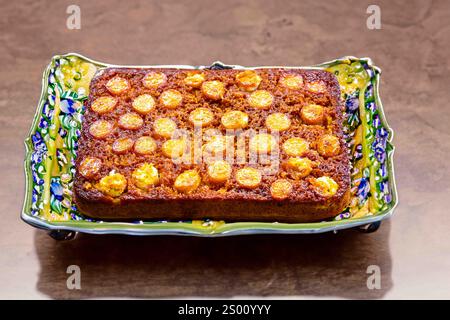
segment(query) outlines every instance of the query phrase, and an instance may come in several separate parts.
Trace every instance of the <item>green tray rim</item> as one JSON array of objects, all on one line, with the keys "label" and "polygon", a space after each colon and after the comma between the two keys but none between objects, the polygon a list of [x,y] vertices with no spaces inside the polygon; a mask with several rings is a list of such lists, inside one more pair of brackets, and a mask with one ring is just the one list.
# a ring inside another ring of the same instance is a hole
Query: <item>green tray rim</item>
[{"label": "green tray rim", "polygon": [[393,158],[395,148],[393,144],[394,132],[388,123],[379,94],[380,79],[381,69],[373,64],[372,60],[367,57],[359,58],[352,56],[347,56],[311,66],[263,66],[245,67],[238,65],[230,65],[217,61],[212,64],[240,69],[280,68],[297,69],[321,69],[342,63],[348,63],[358,61],[367,63],[375,73],[375,79],[374,94],[381,122],[388,132],[387,145],[387,161],[388,179],[391,192],[392,200],[388,208],[374,215],[359,218],[342,220],[310,223],[247,222],[232,222],[209,228],[188,223],[170,222],[152,222],[138,223],[103,221],[99,222],[83,221],[49,221],[31,215],[31,197],[32,191],[31,156],[33,149],[31,137],[37,128],[41,112],[47,98],[48,78],[53,62],[57,59],[71,57],[75,57],[94,64],[98,67],[143,68],[163,68],[196,69],[206,68],[211,66],[171,65],[118,65],[105,63],[94,60],[77,53],[68,53],[66,54],[53,56],[43,73],[41,83],[41,93],[33,120],[27,136],[24,142],[25,150],[24,170],[25,174],[25,191],[21,217],[23,221],[37,228],[52,231],[69,231],[94,234],[159,235],[205,236],[210,237],[255,234],[305,234],[329,232],[356,227],[378,222],[391,217],[398,203],[398,194],[396,185]]}]

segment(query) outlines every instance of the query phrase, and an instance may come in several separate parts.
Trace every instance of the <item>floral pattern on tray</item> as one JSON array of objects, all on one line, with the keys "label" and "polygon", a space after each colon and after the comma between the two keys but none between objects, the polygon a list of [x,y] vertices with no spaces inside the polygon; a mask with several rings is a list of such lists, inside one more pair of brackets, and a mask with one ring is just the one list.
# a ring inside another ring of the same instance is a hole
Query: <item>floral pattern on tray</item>
[{"label": "floral pattern on tray", "polygon": [[[77,209],[72,200],[72,185],[75,171],[74,167],[84,109],[83,102],[87,99],[90,81],[97,70],[108,66],[74,54],[53,57],[43,77],[43,86],[44,90],[30,134],[26,142],[28,151],[25,166],[27,177],[27,193],[22,214],[51,224],[64,226],[70,229],[70,222],[77,222],[77,226],[85,224],[88,233],[90,223],[103,223],[115,228],[114,222],[95,221],[84,217]],[[396,197],[391,158],[393,148],[390,142],[393,133],[387,126],[378,96],[379,69],[371,65],[370,59],[360,59],[347,57],[316,66],[334,73],[340,83],[345,109],[344,133],[351,152],[352,176],[351,202],[349,208],[334,218],[335,223],[365,218],[387,213],[395,207]],[[234,225],[239,226],[239,230],[249,231],[267,224],[276,229],[273,223],[230,223],[206,220],[207,221],[181,221],[175,223],[183,225],[189,224],[192,230],[207,230],[212,233],[219,232],[220,227],[232,232]],[[150,231],[155,225],[159,225],[163,231],[167,221],[149,222],[137,221],[128,225],[147,225]],[[290,224],[289,229],[297,227],[299,231],[307,227],[320,228],[321,222],[307,224]]]}]

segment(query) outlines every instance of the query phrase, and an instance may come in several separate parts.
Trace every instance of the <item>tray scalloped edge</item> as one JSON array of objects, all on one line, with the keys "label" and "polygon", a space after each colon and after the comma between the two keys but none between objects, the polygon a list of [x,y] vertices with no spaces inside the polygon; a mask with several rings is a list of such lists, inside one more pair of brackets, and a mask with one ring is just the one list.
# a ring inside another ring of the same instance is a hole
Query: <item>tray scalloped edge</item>
[{"label": "tray scalloped edge", "polygon": [[236,65],[227,65],[217,60],[210,66],[166,65],[140,66],[131,66],[107,64],[90,59],[76,53],[70,53],[63,55],[57,55],[52,58],[51,62],[44,71],[42,81],[42,89],[37,109],[29,132],[25,141],[26,154],[24,165],[26,183],[25,198],[20,218],[32,226],[50,231],[77,232],[96,234],[160,235],[210,236],[225,236],[251,234],[270,234],[274,233],[293,234],[305,233],[306,234],[327,232],[373,224],[390,217],[398,203],[398,196],[395,181],[395,176],[393,164],[393,156],[395,148],[392,143],[394,134],[387,122],[381,101],[379,97],[380,69],[374,65],[370,58],[359,58],[348,56],[308,67],[301,67],[279,66],[281,68],[304,69],[324,69],[324,67],[354,61],[362,61],[375,71],[375,80],[374,95],[382,126],[388,131],[387,143],[390,149],[386,151],[386,162],[389,173],[389,187],[392,201],[388,209],[375,215],[365,217],[313,223],[296,223],[292,224],[273,222],[242,222],[226,223],[217,225],[208,221],[200,227],[189,223],[169,222],[143,223],[142,221],[133,223],[93,221],[64,221],[58,222],[45,220],[40,217],[31,215],[29,208],[31,199],[31,189],[33,181],[30,168],[30,158],[33,150],[31,140],[32,134],[35,132],[44,103],[47,97],[48,81],[49,72],[53,61],[60,58],[73,56],[98,66],[107,67],[123,67],[156,68],[173,67],[183,69],[196,69],[209,68],[214,66],[230,68],[246,69],[259,68],[273,68],[277,66],[249,67],[244,67]]}]

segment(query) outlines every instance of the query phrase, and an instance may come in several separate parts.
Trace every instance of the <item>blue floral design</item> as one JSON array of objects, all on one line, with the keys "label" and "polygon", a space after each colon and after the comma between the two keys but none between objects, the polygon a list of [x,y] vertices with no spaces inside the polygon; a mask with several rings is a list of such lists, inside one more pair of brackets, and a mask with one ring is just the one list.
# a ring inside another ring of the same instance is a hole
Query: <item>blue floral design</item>
[{"label": "blue floral design", "polygon": [[373,126],[376,128],[378,128],[381,124],[380,118],[379,118],[378,114],[375,114],[373,117]]},{"label": "blue floral design", "polygon": [[39,131],[36,131],[32,136],[32,141],[34,145],[35,146],[43,141],[43,139]]},{"label": "blue floral design", "polygon": [[379,171],[379,175],[383,178],[387,178],[388,174],[386,165],[384,163],[380,166]]},{"label": "blue floral design", "polygon": [[39,123],[39,128],[44,129],[48,128],[48,122],[46,118],[44,117],[42,117]]},{"label": "blue floral design", "polygon": [[357,96],[349,96],[346,100],[345,104],[347,112],[352,113],[357,110],[358,110],[359,106],[359,100]]},{"label": "blue floral design", "polygon": [[76,108],[74,107],[75,103],[76,102],[70,99],[62,99],[60,103],[60,108],[63,113],[68,114],[73,114],[76,112]]},{"label": "blue floral design", "polygon": [[355,152],[353,156],[354,156],[354,160],[356,161],[362,158],[363,156],[362,150],[363,150],[362,144],[358,144],[355,149]]},{"label": "blue floral design", "polygon": [[367,178],[361,178],[356,194],[357,198],[358,196],[359,202],[360,204],[364,203],[369,194],[370,190],[370,184]]},{"label": "blue floral design", "polygon": [[46,144],[45,144],[39,131],[36,131],[32,136],[32,142],[34,147],[34,151],[31,156],[31,160],[33,164],[36,164],[41,162],[47,151],[47,149]]},{"label": "blue floral design", "polygon": [[44,180],[40,177],[39,173],[33,168],[31,169],[33,169],[33,173],[32,174],[33,180],[36,185],[40,185],[39,186],[44,184]]},{"label": "blue floral design", "polygon": [[388,132],[384,127],[381,127],[376,130],[376,137],[379,139],[387,139],[389,133]]},{"label": "blue floral design", "polygon": [[43,115],[44,115],[49,119],[51,119],[53,115],[53,110],[50,106],[48,102],[44,104],[43,109]]},{"label": "blue floral design", "polygon": [[381,192],[386,193],[389,191],[389,187],[387,181],[383,181],[379,183],[379,187]]},{"label": "blue floral design", "polygon": [[67,131],[63,128],[61,127],[58,132],[58,134],[62,137],[60,138],[65,138],[67,134]]},{"label": "blue floral design", "polygon": [[366,108],[372,112],[372,113],[376,111],[376,106],[374,102],[369,102],[366,104]]},{"label": "blue floral design", "polygon": [[39,194],[35,188],[33,188],[32,195],[32,203],[34,204],[38,201],[39,195]]},{"label": "blue floral design", "polygon": [[61,201],[63,198],[63,188],[59,182],[53,181],[50,186],[51,193],[57,200]]},{"label": "blue floral design", "polygon": [[368,99],[372,97],[373,97],[373,85],[371,84],[369,84],[366,89],[365,94],[365,98]]}]

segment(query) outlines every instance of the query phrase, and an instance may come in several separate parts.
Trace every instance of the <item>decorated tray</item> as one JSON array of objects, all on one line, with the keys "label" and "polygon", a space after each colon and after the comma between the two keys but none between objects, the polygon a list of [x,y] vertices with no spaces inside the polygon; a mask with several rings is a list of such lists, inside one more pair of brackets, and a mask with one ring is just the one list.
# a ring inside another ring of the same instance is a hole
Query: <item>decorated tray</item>
[{"label": "decorated tray", "polygon": [[[298,69],[324,69],[335,74],[339,82],[345,107],[344,133],[350,150],[351,167],[351,201],[349,207],[334,218],[327,221],[310,223],[246,222],[233,222],[208,220],[178,221],[139,221],[125,222],[103,221],[87,218],[77,208],[72,200],[73,192],[74,168],[84,110],[83,102],[88,98],[90,81],[98,70],[108,67],[126,67],[97,62],[77,54],[72,53],[53,57],[43,75],[41,96],[29,134],[25,141],[26,151],[25,166],[26,190],[21,218],[32,226],[48,230],[53,237],[59,239],[71,238],[78,232],[101,234],[111,233],[137,235],[179,235],[216,236],[269,233],[316,233],[356,227],[368,231],[375,231],[382,220],[391,215],[397,203],[397,199],[392,158],[394,150],[392,143],[393,133],[386,121],[379,95],[380,69],[373,65],[369,58],[345,57],[311,67],[279,67]],[[220,69],[233,68],[242,69],[265,68],[255,67],[249,68],[216,62],[209,66],[132,66],[139,68]]]}]

